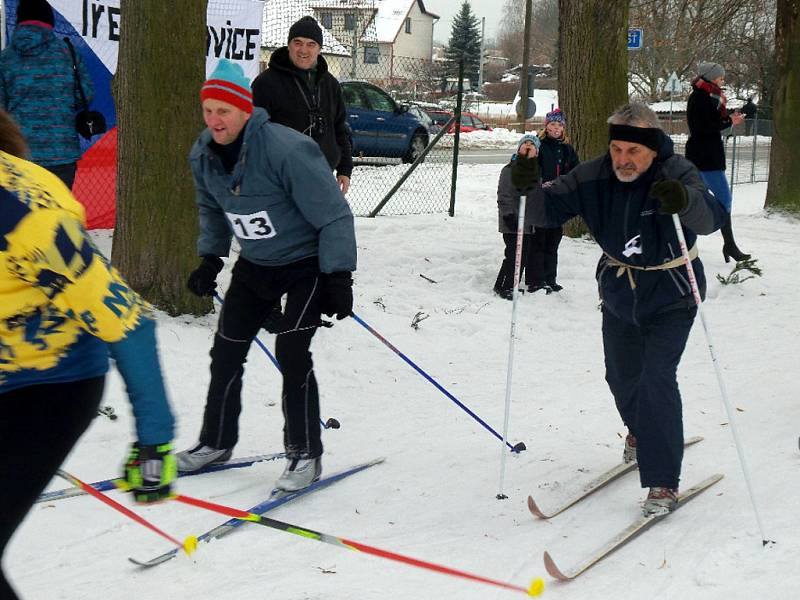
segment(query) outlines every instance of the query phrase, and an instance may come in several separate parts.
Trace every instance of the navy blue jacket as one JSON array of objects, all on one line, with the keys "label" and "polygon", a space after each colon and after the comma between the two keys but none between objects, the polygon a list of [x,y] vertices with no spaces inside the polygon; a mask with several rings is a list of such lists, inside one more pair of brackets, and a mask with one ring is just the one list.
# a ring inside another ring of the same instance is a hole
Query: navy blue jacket
[{"label": "navy blue jacket", "polygon": [[[536,226],[557,227],[578,214],[582,217],[592,235],[605,253],[599,260],[596,274],[602,305],[619,318],[640,325],[653,315],[668,310],[695,305],[685,266],[663,270],[631,270],[635,288],[631,284],[628,276],[608,261],[607,255],[618,261],[639,267],[658,266],[682,256],[671,216],[658,213],[659,201],[649,196],[650,186],[658,180],[674,179],[684,183],[688,196],[688,206],[679,215],[688,246],[694,246],[697,234],[709,234],[721,226],[724,216],[722,206],[708,191],[697,170],[687,159],[673,153],[673,142],[664,135],[661,148],[654,164],[633,183],[620,182],[614,173],[609,153],[578,165],[567,174],[533,191],[528,197],[526,214]],[[701,295],[705,294],[705,280],[702,263],[698,256],[692,263]],[[625,256],[626,246],[637,246],[638,252]]]}]

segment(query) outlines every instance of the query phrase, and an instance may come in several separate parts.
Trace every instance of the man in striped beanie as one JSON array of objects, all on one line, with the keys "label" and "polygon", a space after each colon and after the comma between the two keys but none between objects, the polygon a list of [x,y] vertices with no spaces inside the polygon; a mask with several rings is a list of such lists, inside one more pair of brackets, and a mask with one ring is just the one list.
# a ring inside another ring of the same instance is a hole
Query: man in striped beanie
[{"label": "man in striped beanie", "polygon": [[240,148],[243,130],[253,111],[253,103],[249,80],[245,76],[241,66],[223,58],[208,80],[203,84],[200,95],[203,106],[204,119],[211,133],[214,142],[220,145],[228,145],[238,140]]},{"label": "man in striped beanie", "polygon": [[308,486],[321,476],[321,446],[319,396],[310,345],[323,313],[343,319],[351,314],[353,305],[352,274],[356,267],[356,248],[353,216],[317,143],[308,136],[269,120],[266,110],[253,106],[250,85],[240,66],[223,59],[200,90],[206,128],[191,150],[190,161],[196,189],[200,231],[196,248],[202,262],[190,275],[186,285],[197,296],[214,296],[218,277],[235,235],[240,249],[230,280],[211,353],[211,376],[199,443],[176,456],[179,471],[195,471],[206,465],[228,461],[237,442],[244,365],[251,343],[269,315],[285,296],[284,314],[276,324],[275,353],[284,382],[280,395],[274,390],[265,390],[263,395],[282,402],[285,421],[283,430],[287,464],[275,487],[290,493]]}]

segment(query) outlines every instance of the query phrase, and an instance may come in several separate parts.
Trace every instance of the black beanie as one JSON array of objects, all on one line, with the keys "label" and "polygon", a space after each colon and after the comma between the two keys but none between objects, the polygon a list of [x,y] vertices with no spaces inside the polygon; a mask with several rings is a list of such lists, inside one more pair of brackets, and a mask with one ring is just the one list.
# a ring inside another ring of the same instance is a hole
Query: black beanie
[{"label": "black beanie", "polygon": [[315,19],[310,16],[304,16],[292,25],[289,31],[288,38],[288,42],[297,37],[301,37],[311,39],[317,42],[321,47],[323,44],[322,30]]},{"label": "black beanie", "polygon": [[52,9],[47,0],[20,0],[17,12],[17,23],[29,21],[39,21],[54,26],[54,17]]}]

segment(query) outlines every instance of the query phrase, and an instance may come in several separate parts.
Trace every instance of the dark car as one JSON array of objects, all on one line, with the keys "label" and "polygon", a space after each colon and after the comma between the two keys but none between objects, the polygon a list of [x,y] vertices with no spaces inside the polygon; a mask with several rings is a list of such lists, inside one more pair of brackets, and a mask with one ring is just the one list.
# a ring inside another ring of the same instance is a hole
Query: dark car
[{"label": "dark car", "polygon": [[376,86],[366,82],[356,81],[345,81],[341,83],[346,109],[346,116],[352,135],[353,157],[380,157],[401,158],[403,162],[413,162],[422,152],[428,144],[428,132],[424,124],[408,112],[408,107],[398,104],[388,93]]}]

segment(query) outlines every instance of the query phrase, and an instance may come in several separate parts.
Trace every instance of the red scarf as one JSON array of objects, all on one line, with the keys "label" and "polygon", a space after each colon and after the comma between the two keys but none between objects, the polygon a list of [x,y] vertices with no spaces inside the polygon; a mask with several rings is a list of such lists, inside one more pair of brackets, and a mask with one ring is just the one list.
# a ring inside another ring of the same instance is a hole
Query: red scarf
[{"label": "red scarf", "polygon": [[712,99],[716,101],[718,105],[718,109],[722,118],[727,118],[728,116],[726,108],[726,99],[722,90],[719,86],[700,77],[698,77],[692,81],[692,84],[695,88],[700,89],[708,93]]}]

